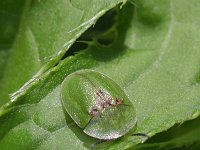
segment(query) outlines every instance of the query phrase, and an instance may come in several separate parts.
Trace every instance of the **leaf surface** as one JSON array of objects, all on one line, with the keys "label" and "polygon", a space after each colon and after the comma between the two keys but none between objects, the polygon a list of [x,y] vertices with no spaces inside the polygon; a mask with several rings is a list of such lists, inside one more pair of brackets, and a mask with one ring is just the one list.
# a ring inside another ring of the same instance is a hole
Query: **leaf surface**
[{"label": "leaf surface", "polygon": [[[123,0],[114,0],[112,1],[100,0],[42,0],[35,1],[26,1],[22,8],[22,12],[20,18],[20,22],[17,30],[18,30],[15,40],[10,43],[9,54],[2,53],[1,57],[7,57],[7,61],[6,66],[3,71],[1,82],[0,99],[0,106],[9,100],[8,94],[10,94],[16,91],[23,85],[28,86],[34,81],[30,78],[37,77],[59,62],[65,53],[69,48],[81,34],[96,22],[98,18],[102,16],[104,13],[118,4],[124,2]],[[9,1],[0,3],[5,4],[1,6],[6,10],[1,10],[6,13],[7,9],[9,10],[10,3],[17,8],[24,1],[18,2],[19,1],[11,2]],[[12,20],[14,15],[19,16],[15,11],[11,14],[2,14],[2,21],[5,20],[6,15],[8,16],[8,20]],[[2,32],[9,32],[2,28]],[[5,41],[6,37],[1,38]],[[8,36],[9,36],[9,33],[4,33]],[[0,66],[3,66],[4,60]],[[9,27],[6,23],[5,27]],[[9,30],[14,30],[14,27]],[[3,6],[7,6],[4,8]],[[17,22],[13,22],[17,24]],[[25,82],[30,81],[27,83]]]},{"label": "leaf surface", "polygon": [[[136,133],[145,133],[151,136],[166,130],[176,124],[199,117],[200,108],[199,77],[200,53],[199,46],[200,34],[198,29],[200,24],[199,13],[200,2],[196,0],[192,3],[186,0],[173,0],[169,1],[161,0],[142,0],[134,6],[128,5],[122,9],[118,17],[118,39],[110,46],[106,47],[94,43],[90,43],[88,49],[79,53],[74,56],[69,57],[60,62],[57,66],[49,70],[36,79],[33,84],[24,91],[20,91],[18,96],[13,103],[9,103],[1,108],[0,127],[0,148],[9,149],[15,145],[19,149],[23,146],[34,149],[47,149],[51,148],[60,149],[88,149],[96,140],[84,134],[80,128],[76,125],[62,108],[60,101],[60,85],[66,76],[75,71],[85,68],[91,68],[107,75],[119,84],[125,91],[134,105],[137,113],[138,123]],[[115,141],[103,143],[97,146],[100,148],[107,146],[111,149],[123,149],[131,147],[146,140],[145,137],[126,136]]]}]

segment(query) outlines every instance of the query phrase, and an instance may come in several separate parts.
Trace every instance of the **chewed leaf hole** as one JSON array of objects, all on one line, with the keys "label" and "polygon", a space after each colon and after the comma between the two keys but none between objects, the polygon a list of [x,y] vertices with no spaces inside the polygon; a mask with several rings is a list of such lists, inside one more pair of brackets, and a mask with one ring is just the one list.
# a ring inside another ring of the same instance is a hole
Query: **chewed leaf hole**
[{"label": "chewed leaf hole", "polygon": [[116,10],[119,8],[113,8],[100,18],[95,25],[91,27],[78,38],[75,43],[71,46],[62,59],[63,59],[85,49],[87,49],[88,45],[87,43],[93,41],[95,41],[102,45],[106,46],[110,45],[113,41],[115,37],[115,26]]}]

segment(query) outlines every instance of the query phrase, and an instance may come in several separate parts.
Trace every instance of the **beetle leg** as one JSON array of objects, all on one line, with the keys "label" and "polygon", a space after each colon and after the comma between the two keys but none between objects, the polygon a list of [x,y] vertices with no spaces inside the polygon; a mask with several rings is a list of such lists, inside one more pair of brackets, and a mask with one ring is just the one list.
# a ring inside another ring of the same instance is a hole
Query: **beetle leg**
[{"label": "beetle leg", "polygon": [[148,140],[150,137],[150,136],[144,133],[135,133],[131,135],[134,136],[142,136],[147,138]]}]

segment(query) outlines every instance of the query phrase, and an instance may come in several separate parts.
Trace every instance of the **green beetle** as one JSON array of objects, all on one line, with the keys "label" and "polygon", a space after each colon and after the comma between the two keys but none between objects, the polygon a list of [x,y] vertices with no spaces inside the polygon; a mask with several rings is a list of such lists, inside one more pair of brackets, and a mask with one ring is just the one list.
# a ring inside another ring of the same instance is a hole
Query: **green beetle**
[{"label": "green beetle", "polygon": [[81,70],[76,72],[75,72],[66,77],[62,84],[61,89],[61,98],[63,107],[79,127],[83,129],[84,133],[92,137],[103,140],[110,140],[119,138],[123,136],[136,128],[136,116],[135,109],[123,90],[121,89],[119,85],[107,76],[92,70]]}]

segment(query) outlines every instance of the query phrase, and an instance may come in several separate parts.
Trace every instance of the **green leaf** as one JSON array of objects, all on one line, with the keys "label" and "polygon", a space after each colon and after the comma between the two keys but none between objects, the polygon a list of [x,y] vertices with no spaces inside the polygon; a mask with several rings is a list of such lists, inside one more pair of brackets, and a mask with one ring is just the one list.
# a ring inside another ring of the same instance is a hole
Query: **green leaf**
[{"label": "green leaf", "polygon": [[[110,9],[125,0],[104,1],[100,0],[77,0],[48,0],[46,1],[26,1],[24,5],[23,11],[15,40],[10,48],[9,57],[7,61],[6,68],[4,68],[3,76],[1,80],[0,100],[0,106],[9,100],[8,94],[12,93],[18,90],[22,85],[26,83],[26,87],[34,81],[30,80],[27,84],[26,82],[34,76],[35,78],[39,76],[44,72],[53,66],[58,63],[65,53],[78,37],[87,29],[92,25],[95,24],[96,20],[100,17]],[[10,1],[4,2],[2,1],[1,3],[9,6],[11,2]],[[6,14],[10,20],[13,18],[12,14]],[[14,5],[18,6],[18,1],[16,1],[11,3]],[[1,32],[6,32],[3,27]],[[1,11],[6,12],[6,9]],[[4,33],[8,36],[9,33]],[[4,14],[3,18],[4,20],[5,16]],[[1,57],[4,57],[3,53]],[[3,38],[6,40],[6,37]],[[7,28],[10,26],[6,26]]]},{"label": "green leaf", "polygon": [[[4,74],[4,69],[6,68],[7,60],[8,62],[9,51],[12,46],[12,42],[13,44],[15,37],[16,39],[17,31],[17,30],[19,26],[20,19],[22,12],[24,4],[24,2],[23,0],[17,1],[7,0],[9,1],[0,1],[0,21],[1,25],[0,30],[0,68],[0,81]],[[0,83],[0,88],[4,88],[2,83],[1,85]],[[3,98],[0,102],[0,106],[3,100]]]},{"label": "green leaf", "polygon": [[187,149],[194,150],[199,149],[200,143],[199,145],[200,140],[199,138],[200,130],[199,125],[200,121],[200,117],[196,119],[185,123],[180,126],[175,126],[170,129],[167,131],[159,134],[154,137],[148,142],[145,144],[139,144],[139,145],[134,147],[134,150],[146,150],[150,149],[159,150],[168,149],[166,150],[183,149]]},{"label": "green leaf", "polygon": [[[53,68],[47,71],[36,79],[29,87],[25,88],[15,97],[12,98],[13,102],[8,103],[0,108],[0,147],[4,149],[20,148],[29,149],[88,149],[96,140],[86,135],[82,131],[63,110],[60,100],[60,85],[66,76],[75,71],[84,68],[91,68],[107,75],[119,84],[125,91],[134,105],[137,113],[138,121],[137,128],[135,133],[145,133],[151,136],[166,130],[176,124],[199,117],[200,107],[199,78],[200,52],[199,48],[200,32],[199,28],[200,22],[198,15],[200,12],[200,2],[197,0],[190,2],[186,0],[140,0],[135,6],[128,5],[119,12],[118,19],[118,38],[113,45],[106,47],[91,42],[87,50],[73,56],[66,58]],[[100,144],[96,147],[111,149],[125,149],[145,141],[145,137],[126,136],[121,139]],[[184,143],[182,138],[179,142]]]}]

